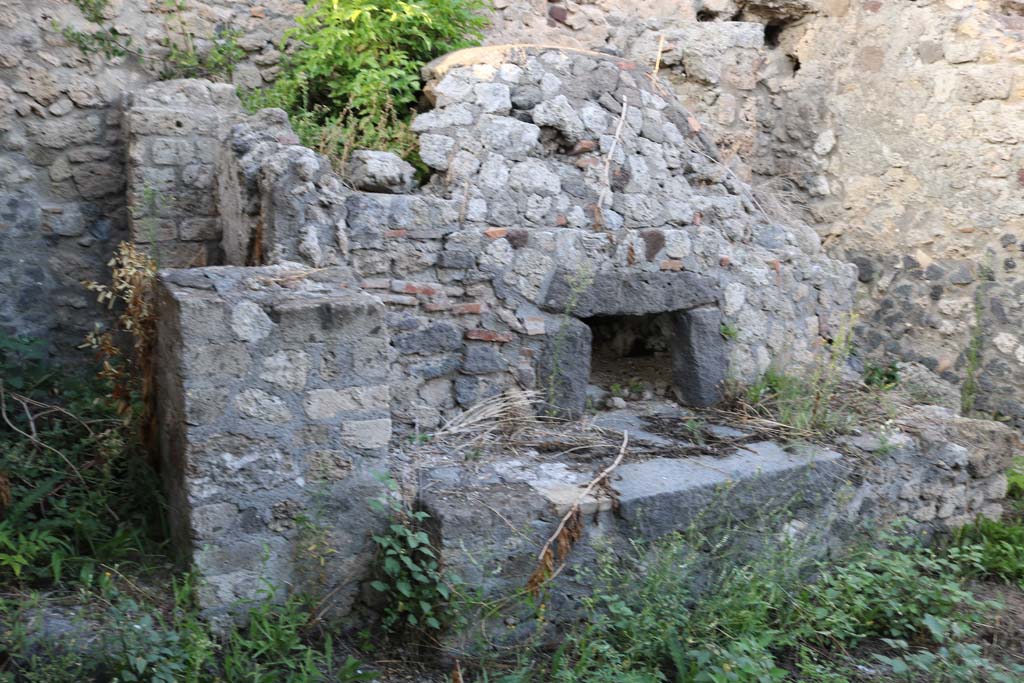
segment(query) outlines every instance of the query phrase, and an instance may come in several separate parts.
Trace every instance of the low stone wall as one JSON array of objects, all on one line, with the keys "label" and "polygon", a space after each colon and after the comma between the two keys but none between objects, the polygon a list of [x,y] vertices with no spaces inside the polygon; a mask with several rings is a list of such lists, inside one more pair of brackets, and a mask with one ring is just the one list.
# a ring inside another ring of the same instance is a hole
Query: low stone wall
[{"label": "low stone wall", "polygon": [[[390,353],[384,307],[378,298],[339,287],[331,270],[316,272],[272,265],[264,268],[206,268],[163,272],[159,294],[159,425],[164,478],[167,487],[174,545],[203,577],[200,604],[215,610],[258,597],[269,585],[279,588],[307,584],[334,593],[336,607],[346,610],[373,554],[368,534],[377,524],[365,501],[383,492],[382,478],[390,471],[388,448],[391,436],[389,380]],[[298,547],[314,538],[334,552],[324,554],[324,566],[316,568]]]},{"label": "low stone wall", "polygon": [[[682,443],[646,432],[644,416],[652,407],[641,402],[626,409],[597,415],[594,421],[621,442],[612,425],[631,431],[625,459],[609,480],[614,497],[605,492],[582,498],[580,535],[554,581],[544,587],[545,617],[553,621],[573,618],[592,588],[593,568],[601,555],[635,553],[635,542],[653,541],[679,531],[734,546],[787,544],[794,553],[823,556],[899,520],[925,532],[950,531],[982,515],[999,518],[1006,489],[1005,470],[1021,447],[1012,429],[994,422],[958,418],[953,412],[933,405],[909,408],[882,438],[873,435],[847,439],[832,449],[808,444],[784,447],[733,427],[705,425],[712,433],[719,429],[740,446],[726,447],[716,455],[670,456]],[[497,601],[524,590],[538,565],[538,553],[583,489],[612,458],[615,448],[606,448],[600,465],[580,457],[497,448],[472,464],[441,458],[418,470],[417,501],[431,516],[431,531],[448,567],[487,599]],[[446,642],[448,654],[457,657],[480,646],[478,634],[485,630],[495,644],[530,637],[534,624],[530,606],[512,604],[496,619],[485,610],[469,617],[483,621],[450,636]],[[658,417],[675,414],[681,422],[686,416],[655,405]]]},{"label": "low stone wall", "polygon": [[[429,67],[436,107],[415,120],[423,159],[434,171],[428,183],[415,189],[409,165],[388,154],[357,153],[343,181],[324,158],[297,144],[282,113],[269,110],[234,125],[238,106],[225,92],[193,81],[161,83],[133,100],[126,111],[130,140],[129,173],[138,188],[159,177],[183,200],[167,206],[169,223],[188,224],[198,201],[207,228],[215,224],[228,267],[165,271],[161,277],[161,406],[177,544],[212,582],[204,604],[218,606],[258,591],[257,546],[272,546],[274,580],[289,583],[296,569],[287,550],[296,540],[281,517],[307,515],[317,505],[308,460],[328,454],[360,473],[367,451],[387,448],[391,419],[404,430],[437,428],[444,417],[511,389],[535,390],[543,403],[572,416],[583,412],[590,372],[591,332],[584,320],[595,316],[667,313],[675,316],[674,376],[680,398],[702,406],[718,399],[724,379],[753,380],[774,359],[807,360],[850,307],[854,268],[825,258],[811,230],[770,220],[752,201],[747,187],[728,172],[692,117],[654,77],[628,62],[591,53],[519,48],[461,52]],[[369,518],[356,517],[330,516],[338,557],[359,557]],[[216,154],[166,156],[164,147],[206,145],[218,125],[223,140]],[[168,254],[186,253],[200,244],[170,230],[155,245]],[[365,485],[360,477],[347,477],[327,499],[358,498],[344,487]],[[183,135],[173,135],[153,122],[182,122]],[[252,480],[264,491],[253,504],[243,483]],[[366,301],[372,317],[338,301]],[[154,216],[137,210],[136,233]],[[317,429],[327,429],[317,446],[305,441]],[[376,376],[372,391],[361,380],[364,369]],[[354,570],[337,570],[342,584],[359,574]],[[720,332],[723,322],[737,330],[730,341]],[[351,369],[353,355],[374,352]],[[215,189],[208,172],[215,159]],[[344,412],[373,409],[373,416]]]},{"label": "low stone wall", "polygon": [[[228,609],[259,594],[262,579],[288,586],[309,580],[300,553],[304,534],[317,533],[329,559],[319,580],[335,592],[339,612],[349,608],[370,558],[367,536],[381,522],[368,513],[367,499],[380,494],[382,473],[409,483],[435,517],[450,564],[472,561],[454,549],[493,542],[508,552],[508,528],[458,500],[480,495],[541,534],[560,503],[536,488],[537,476],[515,478],[507,452],[448,477],[440,460],[426,464],[401,437],[436,430],[448,417],[499,394],[532,390],[536,408],[578,417],[585,409],[593,339],[588,319],[666,315],[670,353],[664,369],[684,403],[701,407],[720,399],[723,380],[752,381],[774,360],[799,366],[824,346],[851,308],[855,268],[826,257],[813,230],[765,214],[745,183],[727,168],[696,120],[655,76],[630,62],[594,53],[520,46],[463,51],[432,64],[425,70],[434,107],[413,121],[430,178],[417,188],[412,167],[391,154],[358,152],[341,177],[328,160],[297,144],[282,112],[270,110],[239,120],[231,98],[218,113],[215,90],[196,82],[170,82],[148,91],[126,114],[140,137],[131,139],[130,176],[173,178],[195,195],[210,191],[225,266],[161,271],[159,393],[162,445],[177,546],[207,579],[200,601],[211,610]],[[922,411],[886,444],[855,442],[847,447],[876,452],[861,459],[830,454],[822,466],[829,485],[793,486],[814,498],[806,518],[837,538],[868,523],[908,515],[921,523],[954,526],[977,514],[997,515],[1013,441],[1003,426]],[[686,459],[623,469],[623,485],[644,513],[625,526],[607,518],[601,526],[618,539],[660,536],[701,508],[692,473],[708,464]],[[149,139],[145,121],[169,120],[193,108],[204,137],[219,125],[217,151],[201,158],[206,171],[214,161],[216,184],[187,185],[193,158],[156,158],[163,139]],[[735,454],[741,464],[709,482],[713,489],[739,476],[749,493],[730,499],[739,518],[759,507],[786,509],[764,490],[778,480],[757,471],[758,459]],[[815,463],[768,443],[762,456],[789,474],[812,473]],[[158,246],[195,248],[179,231]],[[582,482],[592,475],[592,464],[572,469]],[[501,587],[522,580],[510,565]]]}]

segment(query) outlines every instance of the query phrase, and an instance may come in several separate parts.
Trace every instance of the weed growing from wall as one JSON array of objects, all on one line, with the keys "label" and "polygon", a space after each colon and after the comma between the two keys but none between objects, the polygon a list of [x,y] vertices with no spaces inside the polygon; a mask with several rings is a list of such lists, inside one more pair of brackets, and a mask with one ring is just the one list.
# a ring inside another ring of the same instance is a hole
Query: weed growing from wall
[{"label": "weed growing from wall", "polygon": [[[88,335],[83,347],[94,350],[101,364],[100,378],[108,383],[111,389],[110,397],[127,422],[137,426],[146,445],[153,448],[155,441],[155,379],[154,375],[156,331],[155,286],[157,265],[153,259],[131,243],[121,242],[108,265],[111,269],[111,281],[109,285],[90,281],[83,283],[88,290],[95,293],[100,304],[119,312],[115,328],[107,331],[97,329]],[[130,352],[126,354],[122,348],[118,336],[128,339]]]},{"label": "weed growing from wall", "polygon": [[774,365],[746,390],[740,398],[740,412],[772,421],[788,438],[811,438],[845,431],[858,416],[859,409],[871,404],[867,401],[857,401],[857,396],[843,387],[843,374],[852,349],[852,334],[855,321],[852,317],[841,324],[834,338],[821,349],[813,363],[801,372],[789,374]]},{"label": "weed growing from wall", "polygon": [[263,92],[250,93],[245,99],[248,108],[279,107],[288,111],[302,142],[331,156],[344,158],[352,148],[386,149],[414,159],[415,138],[407,126],[420,89],[420,68],[435,57],[479,42],[486,23],[482,13],[488,5],[481,0],[314,0],[285,37],[294,47],[274,85]]},{"label": "weed growing from wall", "polygon": [[372,510],[389,516],[389,523],[385,531],[372,537],[379,550],[373,579],[369,586],[384,598],[381,624],[388,633],[427,634],[439,632],[449,620],[448,605],[452,595],[449,583],[457,579],[443,573],[438,555],[422,525],[431,517],[427,512],[413,510],[402,502],[396,481],[387,478],[389,494],[371,501]]},{"label": "weed growing from wall", "polygon": [[976,290],[972,309],[974,318],[965,355],[966,363],[964,373],[964,380],[961,386],[961,410],[964,415],[971,415],[974,410],[978,392],[978,376],[981,368],[984,339],[983,319],[984,315],[984,306],[980,287]]},{"label": "weed growing from wall", "polygon": [[97,30],[82,31],[54,22],[53,27],[70,43],[87,55],[99,54],[108,59],[133,56],[155,69],[163,80],[179,78],[207,78],[212,80],[229,81],[236,65],[244,58],[244,52],[237,42],[242,30],[229,26],[220,29],[208,44],[200,48],[198,37],[189,29],[183,14],[189,8],[185,0],[164,0],[160,6],[165,18],[165,34],[159,42],[164,54],[154,55],[147,53],[142,46],[135,44],[132,36],[122,33],[105,16],[109,0],[71,0],[87,20],[97,25]]}]

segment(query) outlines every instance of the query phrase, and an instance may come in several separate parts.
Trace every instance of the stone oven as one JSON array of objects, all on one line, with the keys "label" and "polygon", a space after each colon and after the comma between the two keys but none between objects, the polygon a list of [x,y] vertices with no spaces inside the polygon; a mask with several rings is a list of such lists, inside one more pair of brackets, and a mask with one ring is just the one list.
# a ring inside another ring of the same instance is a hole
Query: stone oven
[{"label": "stone oven", "polygon": [[[338,583],[340,600],[351,599],[371,550],[365,536],[374,518],[354,506],[380,488],[379,475],[405,466],[391,456],[405,433],[435,430],[457,412],[509,390],[530,390],[544,409],[575,417],[585,413],[590,382],[629,382],[634,365],[685,405],[707,406],[719,399],[725,380],[752,381],[775,359],[799,364],[832,332],[851,303],[855,269],[825,256],[813,230],[769,215],[702,132],[700,124],[653,74],[630,62],[590,52],[517,46],[464,50],[425,67],[427,109],[412,122],[430,178],[417,185],[414,167],[385,152],[355,152],[340,174],[327,159],[298,144],[282,111],[269,110],[247,117],[225,88],[197,81],[159,83],[133,97],[125,114],[129,133],[129,194],[135,239],[163,257],[160,285],[160,408],[162,439],[177,545],[205,576],[204,603],[221,607],[255,594],[267,579],[282,584],[298,581],[302,567],[287,550],[295,543],[297,511],[315,508],[325,514],[335,553],[327,572]],[[219,266],[187,269],[194,249]],[[200,232],[189,218],[201,203],[204,216]]]}]

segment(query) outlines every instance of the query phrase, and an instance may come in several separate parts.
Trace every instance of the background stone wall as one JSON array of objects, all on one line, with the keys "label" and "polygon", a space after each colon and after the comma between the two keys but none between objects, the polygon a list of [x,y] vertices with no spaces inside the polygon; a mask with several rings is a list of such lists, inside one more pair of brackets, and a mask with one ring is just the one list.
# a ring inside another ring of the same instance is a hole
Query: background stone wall
[{"label": "background stone wall", "polygon": [[125,144],[121,104],[126,93],[140,90],[162,70],[163,38],[180,38],[179,17],[196,37],[200,51],[221,31],[233,26],[243,33],[238,41],[247,56],[234,75],[235,82],[251,88],[273,80],[279,59],[278,40],[304,5],[300,0],[187,0],[182,14],[167,12],[163,0],[110,0],[106,15],[120,32],[130,35],[147,58],[130,55],[110,60],[98,55],[87,57],[65,40],[58,27],[67,25],[82,31],[96,30],[69,0],[0,0],[0,332],[47,339],[58,353],[68,358],[102,313],[80,284],[83,279],[106,280],[106,264],[118,242],[127,238]]},{"label": "background stone wall", "polygon": [[[830,255],[857,263],[861,282],[859,343],[873,357],[918,361],[958,386],[974,376],[977,409],[1024,424],[1024,338],[1023,282],[1019,269],[1024,221],[1024,5],[1017,0],[933,0],[912,3],[869,0],[705,0],[656,3],[544,2],[504,2],[491,40],[523,39],[532,30],[545,41],[615,51],[646,65],[660,64],[666,75],[712,135],[738,175],[756,185],[761,203],[770,210],[803,218],[819,232]],[[980,352],[971,360],[972,343]]]},{"label": "background stone wall", "polygon": [[[753,183],[765,210],[805,219],[819,232],[830,255],[857,263],[862,285],[860,342],[872,355],[918,360],[957,385],[976,374],[979,409],[1021,420],[1024,350],[1020,252],[1024,237],[1024,11],[1019,0],[928,0],[911,3],[870,0],[563,0],[497,0],[488,41],[546,43],[606,50],[661,69],[720,147],[734,174]],[[77,9],[64,0],[0,0],[0,200],[0,330],[47,338],[59,348],[69,349],[98,316],[79,280],[101,277],[115,242],[126,237],[124,146],[119,103],[125,91],[137,90],[153,78],[160,65],[151,60],[87,58],[66,43],[52,22],[86,28]],[[235,72],[234,81],[250,87],[273,81],[280,55],[276,41],[303,5],[299,0],[186,0],[185,23],[206,39],[230,25],[240,28],[247,59]],[[171,20],[157,1],[115,0],[110,3],[112,21],[156,58]],[[969,360],[972,341],[981,349],[979,362]]]}]

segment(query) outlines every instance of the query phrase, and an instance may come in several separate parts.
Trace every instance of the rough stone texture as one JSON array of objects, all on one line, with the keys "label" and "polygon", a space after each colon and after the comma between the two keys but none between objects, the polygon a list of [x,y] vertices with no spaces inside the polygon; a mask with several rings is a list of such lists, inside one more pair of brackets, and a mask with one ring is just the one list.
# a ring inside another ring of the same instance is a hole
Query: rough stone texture
[{"label": "rough stone texture", "polygon": [[367,150],[355,150],[350,157],[346,173],[346,177],[355,189],[367,192],[406,193],[412,190],[414,185],[415,168],[410,164],[393,153]]},{"label": "rough stone texture", "polygon": [[[224,144],[211,144],[238,109],[224,89],[194,82],[165,84],[143,93],[137,119],[114,104],[153,78],[135,62],[84,60],[52,28],[52,20],[82,25],[74,7],[53,1],[0,0],[0,30],[8,47],[0,57],[0,329],[75,342],[95,314],[77,281],[97,273],[126,227],[123,129],[130,129],[131,198],[140,213],[135,240],[155,239],[171,265],[217,263],[219,244],[229,268],[168,272],[163,276],[161,409],[177,543],[208,577],[203,603],[220,608],[252,594],[258,579],[296,580],[294,515],[320,506],[310,481],[327,482],[338,568],[343,610],[365,558],[367,473],[386,450],[392,425],[430,429],[457,410],[516,386],[538,390],[566,412],[578,412],[586,399],[591,338],[582,316],[667,314],[719,318],[738,332],[725,344],[707,320],[695,337],[709,341],[683,360],[700,380],[694,403],[704,402],[723,376],[749,381],[774,360],[800,362],[835,331],[857,278],[866,290],[863,344],[917,361],[954,382],[963,379],[972,327],[984,330],[978,404],[986,410],[1020,416],[1020,283],[1014,278],[1020,244],[1020,21],[1003,2],[849,3],[839,0],[591,2],[496,1],[492,40],[528,33],[528,40],[600,49],[602,53],[517,48],[456,54],[426,69],[426,94],[435,107],[414,120],[422,160],[435,172],[428,185],[409,194],[378,194],[359,190],[406,189],[403,169],[348,189],[313,151],[299,147],[281,112],[264,112],[230,129]],[[888,510],[901,477],[907,486],[905,511],[922,522],[996,513],[1007,446],[998,427],[975,427],[962,452],[951,448],[966,427],[945,412],[919,415],[930,428],[864,499]],[[274,80],[278,36],[302,3],[189,2],[188,17],[206,41],[220,22],[241,24],[247,61],[235,71],[235,82],[250,86]],[[158,8],[114,4],[115,19],[143,43],[157,42],[164,33]],[[165,217],[146,203],[146,188],[184,199]],[[801,217],[827,237],[830,253],[853,259],[857,270],[829,259]],[[350,382],[350,371],[364,367],[381,376]],[[359,329],[368,316],[380,321],[376,332]],[[662,81],[643,68],[657,64]]]},{"label": "rough stone texture", "polygon": [[[625,429],[632,435],[626,459],[610,478],[618,504],[606,494],[580,495],[602,465],[568,457],[519,451],[469,466],[460,462],[433,463],[419,471],[419,504],[432,515],[432,532],[449,567],[493,600],[521,591],[537,565],[537,553],[571,505],[579,501],[583,518],[582,538],[573,548],[567,563],[545,593],[548,619],[572,619],[578,608],[578,598],[589,594],[591,575],[587,573],[598,553],[628,552],[633,540],[654,540],[676,531],[723,533],[729,528],[758,529],[770,540],[773,534],[785,537],[807,552],[822,553],[847,543],[864,532],[898,519],[911,519],[922,529],[949,530],[982,515],[999,517],[1006,484],[1003,468],[1020,448],[1013,430],[993,422],[956,418],[953,412],[934,406],[912,409],[884,440],[874,436],[853,437],[841,444],[843,453],[815,446],[784,449],[774,442],[749,441],[716,456],[658,457],[672,452],[678,442],[647,431],[643,415],[635,408],[597,416],[597,424],[609,434]],[[529,636],[506,617],[502,624],[490,624],[497,642]],[[480,646],[470,638],[455,633],[446,644],[453,656]],[[706,428],[734,440],[751,436],[733,428],[710,425]],[[651,407],[660,418],[673,413],[658,406]]]},{"label": "rough stone texture", "polygon": [[128,96],[124,108],[124,127],[128,140],[127,208],[132,241],[145,247],[162,268],[176,268],[215,265],[220,262],[220,229],[215,188],[214,162],[220,139],[232,120],[243,116],[234,86],[199,80],[179,80],[154,84]]},{"label": "rough stone texture", "polygon": [[[387,304],[397,358],[392,374],[396,420],[434,427],[444,415],[513,386],[554,391],[558,409],[579,415],[584,405],[589,365],[576,359],[588,351],[585,341],[568,362],[559,361],[563,317],[685,312],[700,307],[710,323],[679,328],[680,338],[694,337],[676,365],[683,398],[701,406],[715,401],[725,378],[752,381],[776,357],[799,363],[807,359],[850,307],[853,268],[824,257],[814,233],[804,226],[777,222],[759,209],[748,188],[716,160],[718,152],[665,87],[628,62],[592,53],[517,48],[467,50],[426,68],[437,105],[412,123],[424,142],[432,135],[446,139],[447,158],[429,161],[437,172],[425,186],[408,195],[350,191],[331,171],[329,161],[294,143],[280,112],[266,111],[232,127],[217,162],[223,253],[231,264],[296,263],[315,268],[338,266],[342,283],[356,282]],[[582,129],[532,124],[533,110],[547,103],[549,121],[579,110]],[[719,320],[740,331],[729,344],[719,337]],[[152,159],[132,158],[132,173],[149,173]],[[489,106],[497,91],[508,94],[511,108]],[[361,154],[354,167],[376,158]],[[175,92],[180,84],[159,86]]]},{"label": "rough stone texture", "polygon": [[[973,371],[977,384],[976,410],[1024,424],[1024,345],[1018,332],[1024,324],[1020,254],[1024,238],[1024,137],[1024,22],[1017,2],[949,0],[913,3],[836,0],[740,0],[577,3],[501,0],[489,41],[530,40],[614,52],[648,66],[656,64],[719,146],[732,171],[756,186],[758,202],[771,213],[798,214],[820,233],[831,256],[858,263],[860,283],[858,343],[877,359],[919,362],[959,387]],[[975,372],[967,356],[975,330],[981,331],[981,363]]]},{"label": "rough stone texture", "polygon": [[[862,291],[859,343],[875,355],[922,363],[958,386],[970,371],[967,354],[973,327],[983,330],[976,407],[1020,420],[1024,366],[1019,248],[1024,244],[1021,139],[1024,28],[1017,3],[998,0],[915,2],[850,2],[846,0],[590,0],[586,1],[495,0],[487,42],[549,44],[600,50],[659,68],[719,148],[731,172],[755,185],[758,203],[770,213],[799,214],[824,237],[830,255],[858,263]],[[156,61],[85,59],[53,29],[53,22],[89,29],[73,5],[59,0],[0,0],[0,35],[6,48],[0,58],[0,278],[0,329],[46,338],[60,349],[76,345],[98,314],[78,285],[82,279],[101,279],[113,245],[126,235],[124,144],[119,106],[123,92],[141,89],[162,66]],[[184,18],[204,50],[226,25],[241,28],[245,61],[235,70],[235,83],[251,87],[274,81],[281,55],[279,38],[305,4],[297,0],[187,0]],[[487,145],[536,144],[537,126],[504,117],[509,108],[536,109],[537,122],[572,140],[611,114],[599,107],[573,112],[551,78],[513,93],[505,82],[479,83],[467,104],[498,117],[487,128]],[[157,59],[168,25],[161,6],[114,3],[109,17]],[[455,140],[430,131],[421,137],[423,159],[446,171]],[[204,216],[182,225],[163,226],[203,243],[214,228]],[[458,107],[447,114],[453,124],[465,119],[469,110]],[[504,67],[503,80],[519,79],[516,65]],[[526,167],[515,174],[516,183],[534,180]],[[444,106],[452,92],[427,93]],[[970,311],[977,296],[982,301],[977,317]],[[50,304],[44,308],[31,306],[42,297]],[[208,182],[189,172],[190,181]]]},{"label": "rough stone texture", "polygon": [[[592,333],[582,318],[606,315],[673,315],[671,375],[683,400],[702,406],[717,400],[724,379],[753,380],[775,356],[806,361],[852,303],[854,268],[826,258],[809,228],[773,221],[756,206],[747,187],[717,162],[718,152],[664,86],[631,63],[592,53],[516,48],[458,53],[428,68],[438,106],[413,121],[422,141],[443,137],[447,157],[427,161],[437,171],[426,185],[406,195],[353,191],[338,179],[327,160],[295,142],[281,111],[267,110],[231,126],[218,146],[212,212],[228,267],[164,271],[159,309],[163,439],[177,543],[206,579],[203,605],[215,609],[252,596],[261,576],[277,583],[297,581],[294,516],[319,504],[311,469],[323,474],[325,504],[351,507],[344,516],[330,508],[327,527],[351,567],[330,569],[339,581],[356,581],[370,519],[364,512],[369,469],[385,466],[393,420],[405,429],[434,428],[454,412],[513,388],[536,389],[552,407],[572,416],[583,412],[589,379]],[[170,82],[147,89],[145,107],[129,107],[132,150],[148,144],[146,121],[177,120],[181,91],[200,87],[192,82]],[[157,159],[152,153],[129,155],[130,177],[145,177],[158,169],[177,179],[193,161]],[[531,121],[532,110],[548,101],[553,125],[541,127]],[[221,129],[233,116],[233,100],[209,126]],[[728,343],[719,332],[724,319],[741,331]],[[261,565],[254,549],[263,543],[271,549],[269,562]],[[568,112],[581,111],[582,133]]]},{"label": "rough stone texture", "polygon": [[[377,298],[339,287],[334,272],[282,266],[258,268],[206,268],[162,271],[159,294],[159,418],[162,458],[175,546],[203,576],[199,603],[213,615],[260,596],[268,583],[278,587],[310,585],[332,593],[332,608],[347,611],[374,551],[367,534],[378,524],[365,502],[382,491],[379,475],[389,471],[388,444],[391,434],[388,379],[390,355],[384,308]],[[301,517],[323,533],[328,545],[323,570],[303,551]]]},{"label": "rough stone texture", "polygon": [[725,347],[721,332],[722,319],[720,311],[713,307],[703,307],[677,314],[673,320],[674,336],[680,342],[673,347],[673,382],[681,402],[689,406],[704,407],[713,405],[722,399],[722,388],[728,374]]},{"label": "rough stone texture", "polygon": [[[110,2],[106,14],[112,25],[146,53],[147,59],[86,56],[66,41],[55,24],[92,32],[98,27],[85,21],[73,3],[62,0],[0,0],[0,171],[0,334],[26,335],[46,340],[54,353],[68,359],[80,359],[82,354],[74,349],[96,322],[106,323],[103,310],[81,286],[81,280],[103,280],[108,277],[106,265],[117,243],[130,237],[126,206],[125,137],[121,106],[125,93],[141,91],[164,67],[160,58],[168,52],[162,43],[175,23],[161,2]],[[242,31],[238,42],[245,52],[243,67],[235,75],[254,74],[256,86],[273,81],[277,70],[279,39],[305,5],[301,0],[244,1],[226,0],[186,0],[181,17],[195,37],[197,49],[208,50],[219,31],[232,27]],[[159,228],[196,244],[209,240],[215,229],[204,215]],[[206,184],[203,174],[181,169],[185,182]],[[186,257],[166,249],[167,265],[182,263]],[[163,159],[176,153],[171,145],[158,152]],[[186,152],[200,157],[213,147]],[[190,248],[188,260],[201,249]],[[160,133],[173,137],[176,133],[169,129]]]}]

